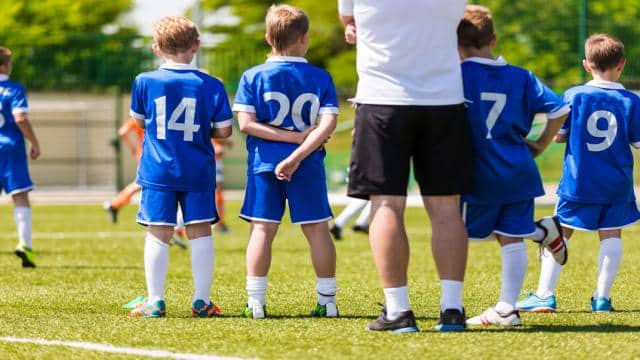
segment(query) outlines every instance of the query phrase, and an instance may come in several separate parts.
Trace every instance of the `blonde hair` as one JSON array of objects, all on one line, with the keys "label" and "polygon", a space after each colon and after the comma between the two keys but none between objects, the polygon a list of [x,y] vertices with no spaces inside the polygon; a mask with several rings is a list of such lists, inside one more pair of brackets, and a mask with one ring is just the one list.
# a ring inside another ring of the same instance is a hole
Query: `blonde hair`
[{"label": "blonde hair", "polygon": [[620,64],[621,61],[625,59],[625,55],[624,44],[614,37],[606,34],[594,34],[587,39],[585,43],[585,50],[586,58],[591,67],[599,71],[605,71],[613,68]]},{"label": "blonde hair", "polygon": [[495,36],[493,20],[490,10],[486,7],[478,5],[467,5],[463,18],[459,24],[457,29],[458,39],[458,45],[461,47],[472,47],[478,49],[482,48],[491,44]]},{"label": "blonde hair", "polygon": [[4,47],[0,47],[0,66],[3,66],[9,64],[11,61],[12,53],[10,49]]},{"label": "blonde hair", "polygon": [[296,43],[300,38],[309,31],[309,18],[303,10],[289,5],[272,5],[268,10],[265,21],[266,25],[266,36],[273,48],[277,51],[281,51],[285,50]]},{"label": "blonde hair", "polygon": [[173,55],[189,50],[193,45],[199,41],[199,33],[197,27],[192,21],[185,17],[181,16],[168,16],[163,18],[154,26],[153,37],[155,43],[160,50],[166,54]]}]

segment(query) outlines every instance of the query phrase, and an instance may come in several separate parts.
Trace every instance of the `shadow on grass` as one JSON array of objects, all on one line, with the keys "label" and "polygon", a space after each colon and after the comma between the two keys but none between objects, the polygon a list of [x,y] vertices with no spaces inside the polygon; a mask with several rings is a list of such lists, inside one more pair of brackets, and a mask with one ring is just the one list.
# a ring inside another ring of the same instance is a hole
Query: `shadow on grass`
[{"label": "shadow on grass", "polygon": [[43,269],[71,270],[141,270],[145,268],[142,266],[122,265],[120,266],[112,265],[114,266],[108,265],[56,265],[52,266],[45,265],[39,266],[36,268]]},{"label": "shadow on grass", "polygon": [[634,333],[640,331],[640,326],[605,324],[590,324],[588,325],[527,325],[519,328],[515,327],[507,328],[470,328],[466,331],[475,332],[486,332],[499,333],[503,332],[526,333],[555,333],[557,332],[580,333]]},{"label": "shadow on grass", "polygon": [[573,310],[559,311],[556,313],[561,314],[586,314],[603,315],[621,313],[640,313],[640,309],[632,309],[614,310],[613,312],[609,313],[603,313],[595,314],[590,310],[584,309],[586,310]]},{"label": "shadow on grass", "polygon": [[[342,319],[349,320],[375,320],[378,316],[366,315],[341,315],[337,318],[313,318],[308,314],[303,314],[281,315],[283,314],[273,315],[269,314],[264,320],[266,321],[275,320],[303,319],[316,319],[322,321],[324,320],[329,321],[334,321]],[[247,319],[240,315],[240,310],[237,315],[232,313],[226,313],[218,318],[239,319],[245,319],[248,321],[253,321],[253,319]],[[427,321],[437,321],[439,318],[421,317],[416,317],[416,320]],[[192,317],[187,317],[190,319]]]}]

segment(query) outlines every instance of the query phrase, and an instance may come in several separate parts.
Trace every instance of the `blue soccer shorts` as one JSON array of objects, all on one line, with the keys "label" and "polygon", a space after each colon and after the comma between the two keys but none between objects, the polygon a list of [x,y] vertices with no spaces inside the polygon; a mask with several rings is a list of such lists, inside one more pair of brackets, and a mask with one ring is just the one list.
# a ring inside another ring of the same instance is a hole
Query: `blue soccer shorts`
[{"label": "blue soccer shorts", "polygon": [[285,209],[285,204],[288,203],[291,221],[294,224],[320,223],[332,219],[332,214],[328,199],[324,168],[322,171],[304,172],[297,171],[290,182],[278,180],[273,172],[267,172],[248,175],[244,202],[239,216],[246,221],[261,221],[277,223],[281,222]]},{"label": "blue soccer shorts", "polygon": [[157,190],[143,187],[141,192],[140,203],[137,219],[138,224],[146,225],[160,225],[177,226],[177,214],[178,206],[180,206],[182,212],[185,225],[200,223],[216,223],[219,219],[215,203],[215,191],[201,192],[181,192],[161,190]]},{"label": "blue soccer shorts", "polygon": [[0,155],[0,193],[3,191],[10,195],[16,194],[32,190],[33,188],[33,183],[29,175],[28,164],[26,156],[13,156],[2,153]]},{"label": "blue soccer shorts", "polygon": [[575,202],[560,198],[556,207],[556,213],[562,226],[578,230],[590,231],[622,229],[640,220],[640,212],[635,201],[621,204],[591,204]]},{"label": "blue soccer shorts", "polygon": [[461,207],[462,215],[467,229],[468,235],[471,240],[478,240],[485,239],[493,233],[516,238],[526,237],[535,233],[536,226],[534,220],[534,199],[505,204],[482,204],[463,201]]}]

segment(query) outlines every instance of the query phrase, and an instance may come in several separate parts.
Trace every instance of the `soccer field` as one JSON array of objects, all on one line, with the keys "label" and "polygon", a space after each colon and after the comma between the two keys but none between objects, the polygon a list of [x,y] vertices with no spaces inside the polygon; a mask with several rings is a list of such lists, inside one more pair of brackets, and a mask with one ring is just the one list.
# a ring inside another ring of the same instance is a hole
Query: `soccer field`
[{"label": "soccer field", "polygon": [[[568,263],[560,280],[558,292],[559,314],[522,315],[524,326],[515,329],[485,328],[459,333],[440,333],[432,330],[436,322],[440,291],[428,241],[429,225],[422,209],[409,208],[406,218],[412,249],[410,269],[410,295],[422,332],[414,334],[371,333],[365,330],[368,321],[377,317],[383,296],[372,260],[366,236],[346,232],[345,239],[337,243],[340,319],[312,319],[307,316],[315,304],[315,282],[307,246],[299,228],[284,223],[276,239],[267,303],[270,318],[263,320],[243,319],[239,315],[246,301],[244,254],[249,225],[229,215],[231,234],[215,235],[216,259],[213,299],[224,311],[223,318],[193,319],[190,311],[192,288],[189,253],[176,247],[170,250],[170,267],[166,293],[168,317],[164,319],[134,319],[127,317],[122,305],[136,296],[145,294],[143,262],[143,229],[134,223],[135,205],[124,209],[118,225],[112,225],[100,206],[34,206],[34,239],[38,268],[23,270],[12,253],[16,240],[11,206],[2,205],[0,211],[0,359],[56,358],[77,359],[100,358],[144,358],[145,350],[165,350],[164,356],[188,359],[206,358],[195,355],[230,356],[245,358],[531,358],[636,358],[640,357],[640,228],[636,225],[623,236],[624,254],[620,272],[612,292],[613,304],[617,311],[610,314],[591,314],[589,300],[595,283],[598,248],[594,234],[577,234],[571,241]],[[471,244],[464,294],[467,315],[476,315],[497,300],[500,284],[500,259],[497,242]],[[529,269],[524,289],[536,289],[538,265],[536,245],[529,244]],[[124,352],[117,354],[107,353],[90,344],[110,344]],[[237,214],[240,203],[227,203],[227,214]],[[537,216],[549,214],[552,208],[538,208]],[[64,342],[35,344],[36,339]],[[10,342],[11,338],[28,339],[22,343]],[[66,346],[72,342],[89,349]]]}]

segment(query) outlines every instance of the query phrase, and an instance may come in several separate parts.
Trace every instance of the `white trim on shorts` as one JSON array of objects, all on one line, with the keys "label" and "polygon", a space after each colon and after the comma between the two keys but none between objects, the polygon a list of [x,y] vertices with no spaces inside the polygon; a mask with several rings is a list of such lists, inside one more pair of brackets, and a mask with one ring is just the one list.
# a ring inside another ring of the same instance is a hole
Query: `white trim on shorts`
[{"label": "white trim on shorts", "polygon": [[156,225],[167,226],[171,226],[175,227],[177,226],[177,222],[175,223],[155,222],[151,222],[138,219],[136,219],[136,221],[137,223],[145,226]]},{"label": "white trim on shorts", "polygon": [[316,220],[312,220],[297,222],[292,222],[293,225],[298,225],[313,224],[325,222],[330,220],[333,219],[333,216],[330,216],[323,219]]},{"label": "white trim on shorts", "polygon": [[260,221],[265,222],[281,224],[281,221],[268,219],[262,218],[251,217],[240,213],[239,216],[242,219],[249,221]]},{"label": "white trim on shorts", "polygon": [[34,188],[34,186],[30,186],[30,187],[23,188],[14,190],[8,193],[10,196],[26,192],[32,191]]},{"label": "white trim on shorts", "polygon": [[493,233],[498,234],[504,236],[512,237],[517,238],[528,238],[536,234],[536,232],[535,231],[530,233],[522,234],[511,234],[496,230],[493,230]]},{"label": "white trim on shorts", "polygon": [[185,226],[194,224],[203,223],[211,223],[215,221],[219,220],[219,217],[215,217],[207,219],[194,220],[187,222],[184,223]]},{"label": "white trim on shorts", "polygon": [[565,223],[560,222],[561,226],[576,230],[588,232],[595,232],[603,230],[620,230],[624,228],[628,227],[634,224],[639,221],[640,221],[640,219],[635,220],[629,223],[616,227],[604,227],[593,230],[589,229],[581,228],[576,226],[564,224]]}]

